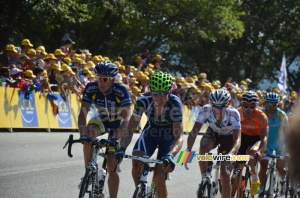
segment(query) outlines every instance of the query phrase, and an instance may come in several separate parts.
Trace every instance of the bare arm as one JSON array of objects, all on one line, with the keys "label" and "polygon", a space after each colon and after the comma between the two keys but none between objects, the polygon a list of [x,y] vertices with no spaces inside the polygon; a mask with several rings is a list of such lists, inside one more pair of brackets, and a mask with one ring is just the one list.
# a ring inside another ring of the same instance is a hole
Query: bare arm
[{"label": "bare arm", "polygon": [[199,132],[203,124],[199,122],[195,122],[195,123],[190,133],[189,134],[187,141],[187,149],[190,149],[191,150],[194,144],[195,140],[196,139]]},{"label": "bare arm", "polygon": [[89,110],[89,106],[90,108],[91,104],[85,102],[81,102],[81,106],[80,111],[78,117],[78,128],[81,136],[83,135],[87,135],[86,126],[86,118]]},{"label": "bare arm", "polygon": [[141,117],[133,114],[130,119],[129,122],[127,130],[125,130],[123,131],[120,143],[120,147],[127,148],[130,143],[132,139],[133,134],[137,127],[141,119]]},{"label": "bare arm", "polygon": [[174,121],[173,126],[174,143],[170,152],[170,154],[172,154],[174,156],[179,152],[182,147],[183,143],[183,138],[182,133],[183,135],[183,129],[182,122],[175,122]]},{"label": "bare arm", "polygon": [[266,128],[264,129],[262,129],[261,132],[260,137],[261,141],[260,146],[258,150],[259,151],[262,153],[264,150],[266,146],[267,142],[268,129]]},{"label": "bare arm", "polygon": [[232,148],[228,154],[235,155],[239,149],[240,148],[241,140],[241,130],[239,129],[234,129],[233,132],[233,144]]},{"label": "bare arm", "polygon": [[120,139],[123,133],[126,133],[130,117],[131,117],[132,112],[131,107],[132,109],[131,105],[127,106],[121,108],[122,122],[117,131],[116,136],[117,139]]}]

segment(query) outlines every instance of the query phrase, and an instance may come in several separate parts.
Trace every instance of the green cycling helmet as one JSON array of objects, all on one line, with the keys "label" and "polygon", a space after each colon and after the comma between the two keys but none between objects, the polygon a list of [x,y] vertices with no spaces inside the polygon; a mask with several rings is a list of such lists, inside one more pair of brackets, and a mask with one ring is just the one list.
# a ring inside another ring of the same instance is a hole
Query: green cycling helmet
[{"label": "green cycling helmet", "polygon": [[158,70],[157,70],[151,75],[150,80],[150,84],[149,84],[151,91],[162,91],[164,92],[170,90],[172,83],[172,76],[168,73],[163,72]]}]

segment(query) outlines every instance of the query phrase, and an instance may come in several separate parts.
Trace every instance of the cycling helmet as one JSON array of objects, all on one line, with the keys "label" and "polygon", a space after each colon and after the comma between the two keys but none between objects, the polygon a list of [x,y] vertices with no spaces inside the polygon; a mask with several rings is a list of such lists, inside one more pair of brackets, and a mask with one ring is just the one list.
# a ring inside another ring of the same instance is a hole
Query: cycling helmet
[{"label": "cycling helmet", "polygon": [[268,92],[270,93],[267,93],[264,97],[265,102],[271,102],[278,103],[280,100],[280,98],[278,94],[273,92]]},{"label": "cycling helmet", "polygon": [[98,75],[109,75],[114,76],[119,73],[119,69],[118,68],[115,64],[110,61],[103,61],[99,63],[95,66],[94,72]]},{"label": "cycling helmet", "polygon": [[149,84],[151,91],[166,91],[170,90],[172,83],[172,76],[168,73],[163,72],[158,70],[157,70],[151,75],[150,79],[150,83]]},{"label": "cycling helmet", "polygon": [[242,103],[246,103],[257,104],[259,100],[257,93],[253,91],[249,90],[250,91],[246,91],[242,96]]},{"label": "cycling helmet", "polygon": [[217,105],[222,105],[228,103],[230,101],[231,97],[230,93],[227,90],[223,89],[218,89],[210,93],[209,98],[212,104]]}]

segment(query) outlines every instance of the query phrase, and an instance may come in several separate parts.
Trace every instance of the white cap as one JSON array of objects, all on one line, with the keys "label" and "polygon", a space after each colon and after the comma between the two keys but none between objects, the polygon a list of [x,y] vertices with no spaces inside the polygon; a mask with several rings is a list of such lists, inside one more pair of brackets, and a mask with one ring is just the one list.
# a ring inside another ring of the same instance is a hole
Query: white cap
[{"label": "white cap", "polygon": [[121,81],[122,79],[122,77],[120,73],[118,73],[115,77],[117,81]]},{"label": "white cap", "polygon": [[249,78],[245,79],[246,82],[251,83],[253,81]]}]

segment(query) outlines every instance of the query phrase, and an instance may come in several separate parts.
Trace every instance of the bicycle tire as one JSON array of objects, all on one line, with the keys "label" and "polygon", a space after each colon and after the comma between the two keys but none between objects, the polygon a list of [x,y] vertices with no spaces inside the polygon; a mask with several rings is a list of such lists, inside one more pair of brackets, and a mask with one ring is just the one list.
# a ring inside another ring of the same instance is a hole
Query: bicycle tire
[{"label": "bicycle tire", "polygon": [[89,170],[87,169],[86,171],[83,179],[82,182],[79,194],[79,198],[83,198],[85,195],[87,191],[88,193],[89,182],[91,175],[91,170]]},{"label": "bicycle tire", "polygon": [[[249,168],[246,169],[245,177],[245,181],[246,179],[245,184],[245,190],[243,196],[245,198],[250,198],[252,197],[250,193],[251,181],[251,173]],[[248,190],[247,188],[248,186]]]},{"label": "bicycle tire", "polygon": [[201,184],[200,184],[198,189],[197,198],[212,198],[211,193],[211,184],[207,182],[201,182]]}]

